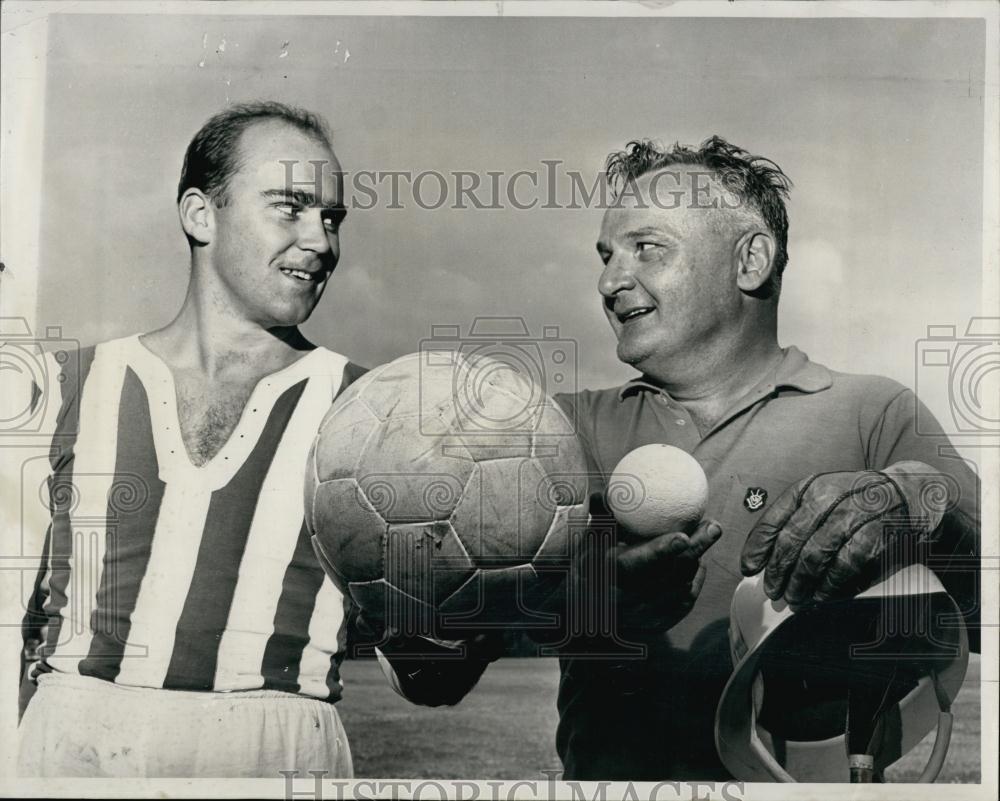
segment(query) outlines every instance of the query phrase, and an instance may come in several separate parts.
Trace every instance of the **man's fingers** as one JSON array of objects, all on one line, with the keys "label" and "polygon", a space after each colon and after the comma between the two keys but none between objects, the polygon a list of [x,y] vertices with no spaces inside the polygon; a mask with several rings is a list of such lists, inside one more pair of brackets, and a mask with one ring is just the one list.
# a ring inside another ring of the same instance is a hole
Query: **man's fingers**
[{"label": "man's fingers", "polygon": [[789,604],[798,605],[811,599],[814,592],[825,576],[831,563],[850,536],[850,529],[841,525],[825,525],[806,540],[802,546],[797,559],[790,569],[790,573],[784,595]]},{"label": "man's fingers", "polygon": [[748,536],[741,555],[741,571],[744,576],[751,576],[759,572],[768,564],[775,541],[789,520],[799,507],[801,496],[801,488],[811,479],[806,479],[786,489],[763,514]]},{"label": "man's fingers", "polygon": [[688,536],[680,532],[672,532],[632,545],[619,545],[614,552],[619,574],[625,576],[649,571],[651,569],[659,569],[662,564],[682,557],[689,551],[691,542]]},{"label": "man's fingers", "polygon": [[702,555],[716,542],[721,538],[723,532],[721,527],[716,521],[709,519],[704,519],[699,525],[695,531],[690,537],[690,550],[697,558]]},{"label": "man's fingers", "polygon": [[[765,571],[764,591],[774,600],[784,594],[788,599],[793,595],[800,601],[815,586],[810,571],[831,565],[830,555],[837,553],[858,527],[879,516],[888,500],[884,491],[878,488],[888,481],[876,475],[873,480],[861,480],[851,473],[822,474],[806,487],[799,500],[799,505],[775,540]],[[797,571],[804,585],[789,593],[792,578]],[[816,538],[816,545],[808,544]]]},{"label": "man's fingers", "polygon": [[693,534],[689,536],[681,532],[669,532],[636,544],[621,546],[616,555],[619,570],[625,574],[652,569],[662,569],[678,558],[696,560],[722,537],[722,530],[718,523],[713,520],[703,520]]},{"label": "man's fingers", "polygon": [[813,595],[813,600],[820,601],[849,597],[869,586],[885,567],[880,558],[885,549],[886,542],[885,522],[881,519],[875,519],[870,521],[845,542],[830,562],[827,570]]},{"label": "man's fingers", "polygon": [[706,567],[700,563],[694,579],[692,581],[690,591],[690,596],[692,600],[696,599],[700,593],[704,583],[707,572]]},{"label": "man's fingers", "polygon": [[785,591],[793,567],[797,561],[804,545],[812,532],[815,517],[808,511],[800,508],[787,520],[781,530],[776,533],[769,557],[764,566],[764,590],[766,595],[773,600],[781,597]]}]

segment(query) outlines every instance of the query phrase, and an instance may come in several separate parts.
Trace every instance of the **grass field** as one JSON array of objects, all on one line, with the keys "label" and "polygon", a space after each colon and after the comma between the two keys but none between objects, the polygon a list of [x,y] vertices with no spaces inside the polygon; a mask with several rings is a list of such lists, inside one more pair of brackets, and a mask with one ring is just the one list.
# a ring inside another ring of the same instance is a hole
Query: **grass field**
[{"label": "grass field", "polygon": [[[342,673],[345,685],[344,699],[338,706],[350,739],[357,777],[410,778],[543,779],[542,770],[560,770],[560,763],[555,752],[556,700],[559,672],[556,659],[505,659],[491,665],[477,687],[455,708],[422,708],[409,704],[392,691],[374,660],[344,662]],[[978,782],[980,751],[979,657],[974,655],[964,687],[953,708],[956,722],[948,758],[938,782]],[[932,734],[920,746],[891,768],[888,778],[897,781],[914,780],[925,763],[933,741]]]}]

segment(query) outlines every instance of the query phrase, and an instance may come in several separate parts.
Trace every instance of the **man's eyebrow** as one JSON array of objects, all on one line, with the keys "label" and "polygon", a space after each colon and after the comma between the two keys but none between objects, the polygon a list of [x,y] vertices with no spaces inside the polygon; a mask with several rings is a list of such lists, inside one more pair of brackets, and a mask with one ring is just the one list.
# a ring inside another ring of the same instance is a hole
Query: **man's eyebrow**
[{"label": "man's eyebrow", "polygon": [[269,189],[261,192],[262,197],[276,198],[295,202],[305,207],[313,207],[320,206],[324,212],[338,215],[346,212],[345,207],[341,204],[321,205],[313,193],[300,190],[292,190],[284,188],[282,189]]},{"label": "man's eyebrow", "polygon": [[[670,230],[654,226],[645,226],[638,228],[629,230],[624,234],[623,238],[629,238],[633,239],[645,236],[671,236]],[[603,240],[598,240],[596,244],[596,248],[598,252],[612,250],[610,244]]]},{"label": "man's eyebrow", "polygon": [[665,234],[669,234],[669,231],[653,226],[647,226],[629,230],[625,235],[632,238],[644,236],[661,236]]}]

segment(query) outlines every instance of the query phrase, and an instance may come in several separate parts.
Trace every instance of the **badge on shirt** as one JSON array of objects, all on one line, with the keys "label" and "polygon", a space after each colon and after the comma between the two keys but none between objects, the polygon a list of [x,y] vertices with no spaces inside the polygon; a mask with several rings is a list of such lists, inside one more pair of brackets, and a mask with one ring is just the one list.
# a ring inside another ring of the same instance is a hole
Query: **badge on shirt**
[{"label": "badge on shirt", "polygon": [[767,493],[766,489],[759,487],[748,487],[743,502],[746,509],[751,512],[755,512],[759,510],[765,505],[767,498]]}]

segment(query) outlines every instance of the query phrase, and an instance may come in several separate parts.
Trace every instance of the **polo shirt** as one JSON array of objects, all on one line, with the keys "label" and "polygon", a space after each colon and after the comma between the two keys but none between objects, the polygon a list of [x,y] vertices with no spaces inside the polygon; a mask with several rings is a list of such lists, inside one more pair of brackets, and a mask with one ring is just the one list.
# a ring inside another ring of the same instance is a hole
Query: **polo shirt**
[{"label": "polo shirt", "polygon": [[[769,506],[787,487],[816,472],[881,469],[901,460],[919,460],[952,477],[960,489],[959,505],[970,520],[978,520],[978,480],[970,465],[960,458],[925,408],[920,409],[921,431],[916,430],[919,401],[909,389],[885,377],[839,373],[812,361],[796,347],[788,347],[781,361],[702,435],[684,407],[654,383],[641,376],[619,387],[556,397],[576,424],[593,472],[590,495],[599,501],[617,461],[633,449],[653,442],[676,446],[691,454],[705,470],[709,487],[706,517],[718,521],[724,533],[701,559],[707,570],[704,585],[690,613],[646,646],[645,655],[619,659],[589,657],[577,647],[561,658],[557,746],[567,779],[726,779],[728,775],[715,752],[713,733],[714,712],[732,667],[728,641],[729,607],[740,578],[740,554],[748,534]],[[951,578],[957,595],[968,594],[968,575]],[[964,608],[976,616],[973,591]],[[927,432],[924,419],[933,421],[933,431]]]}]

